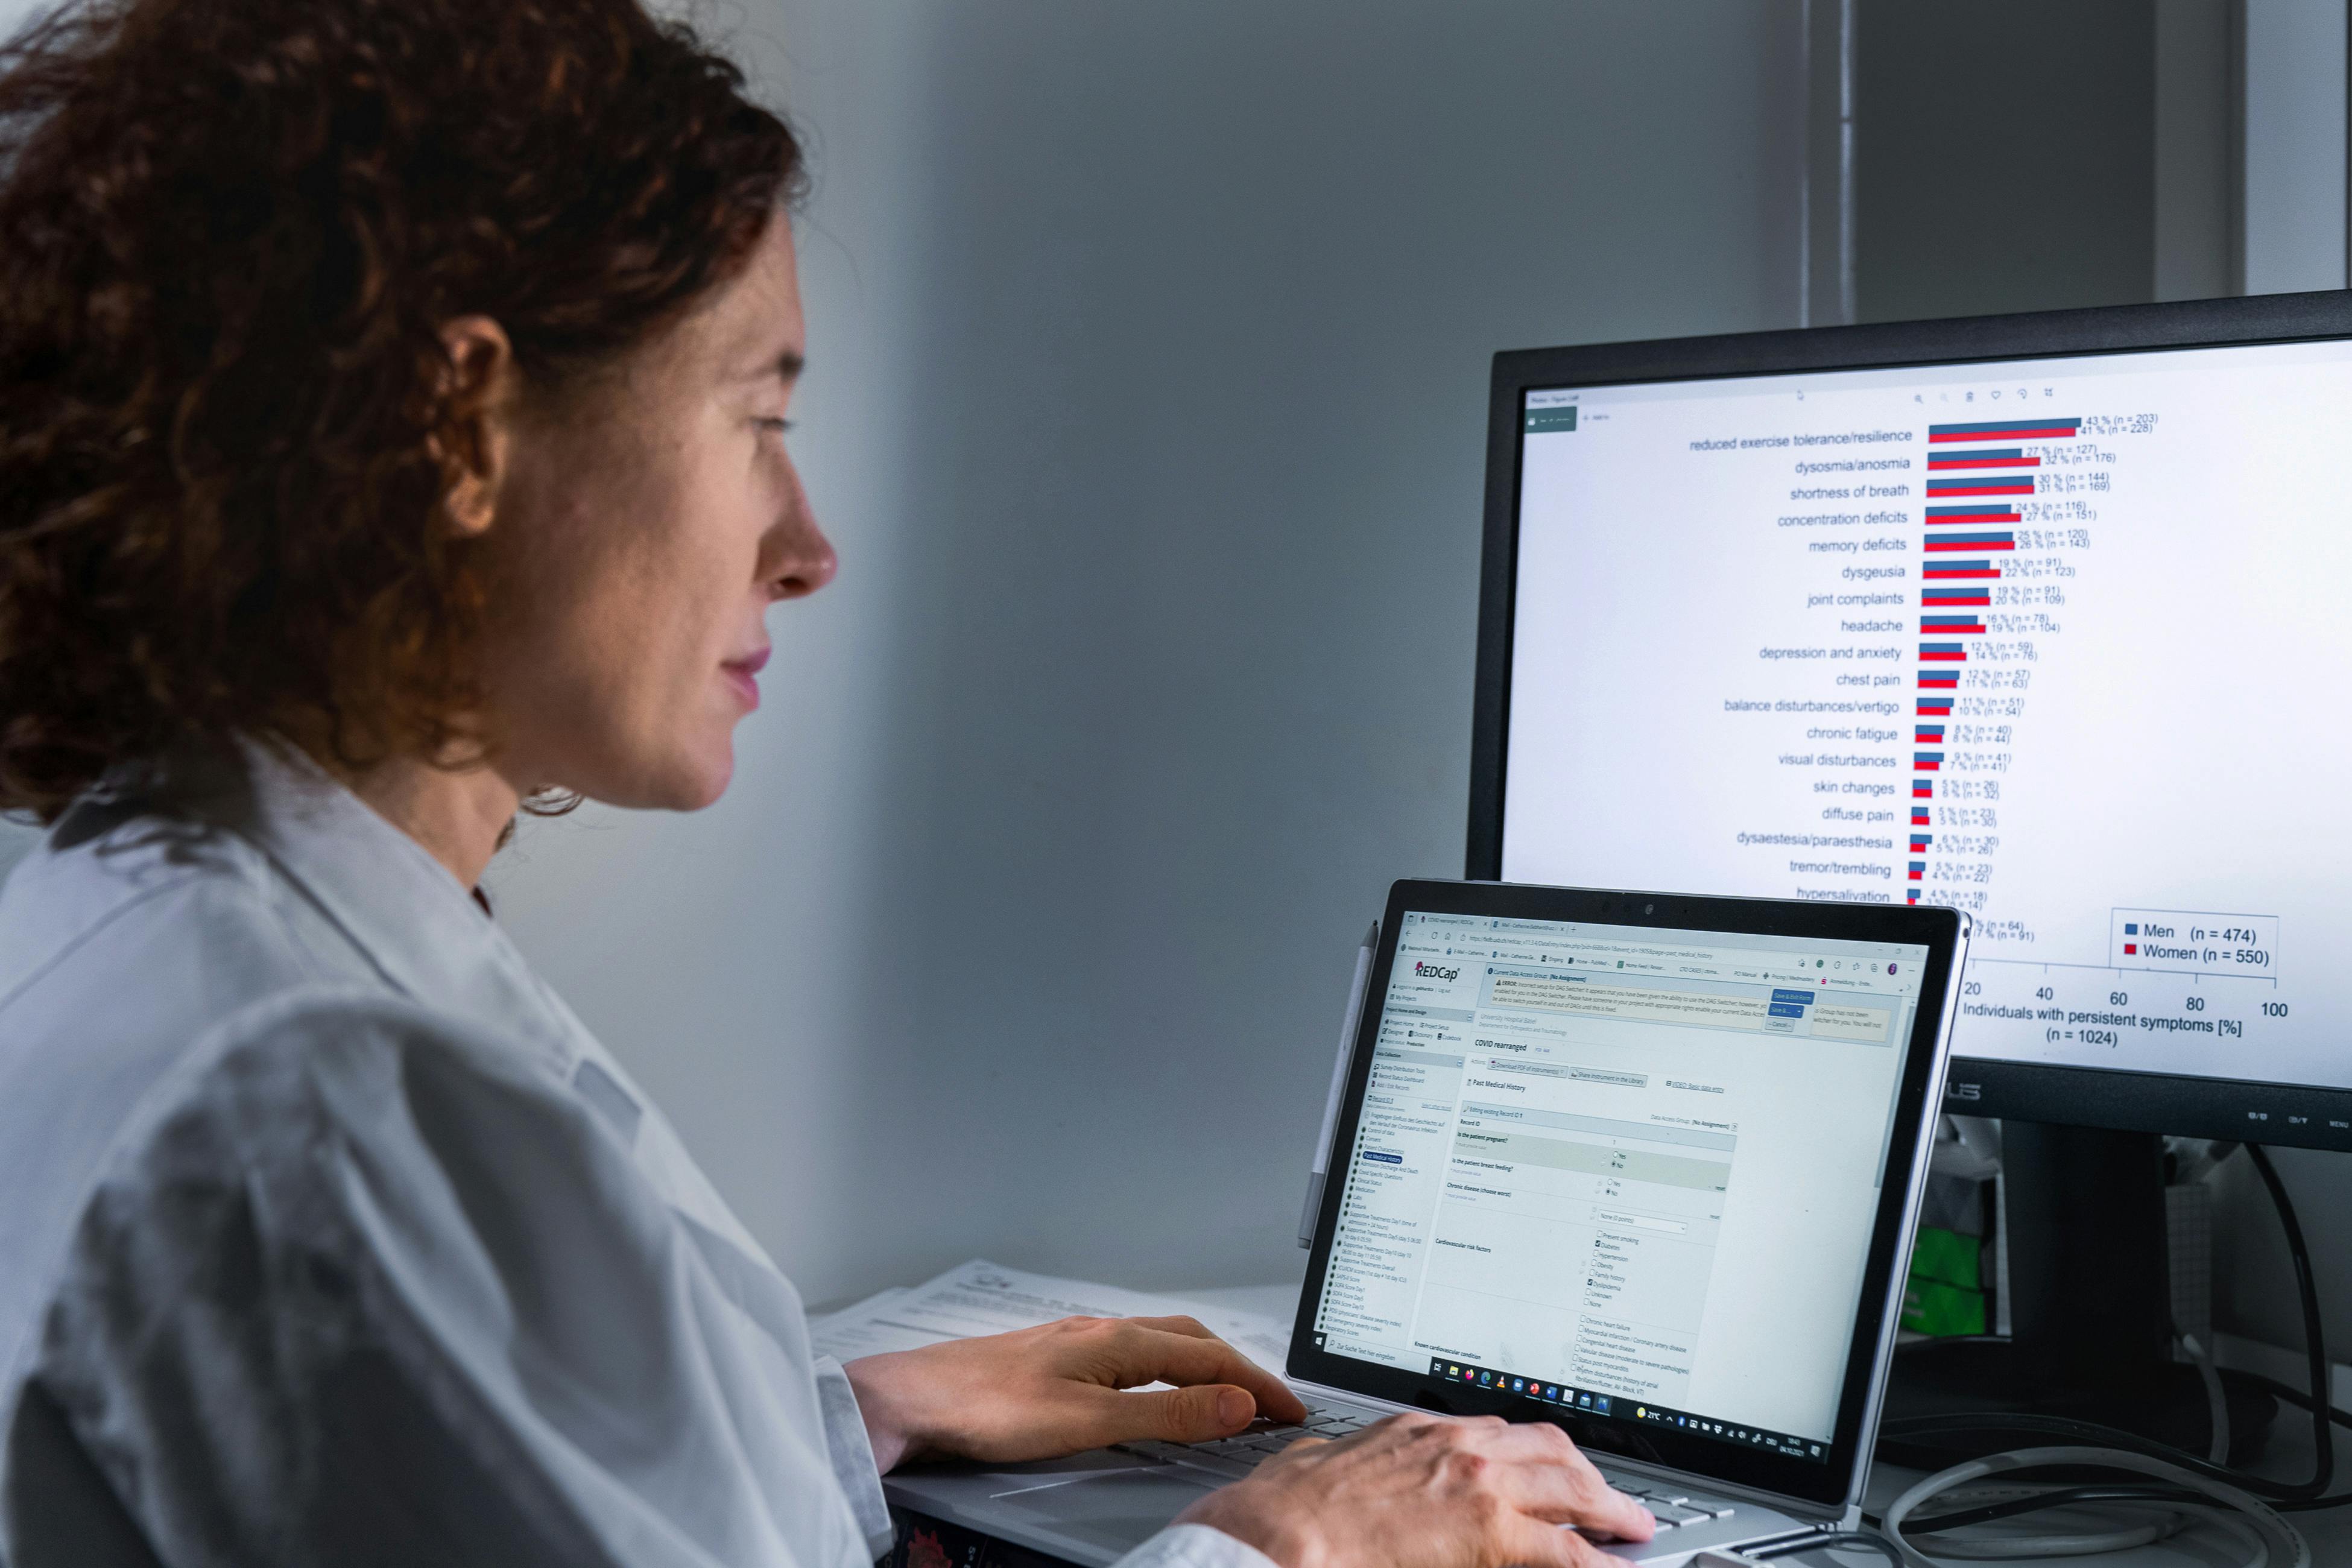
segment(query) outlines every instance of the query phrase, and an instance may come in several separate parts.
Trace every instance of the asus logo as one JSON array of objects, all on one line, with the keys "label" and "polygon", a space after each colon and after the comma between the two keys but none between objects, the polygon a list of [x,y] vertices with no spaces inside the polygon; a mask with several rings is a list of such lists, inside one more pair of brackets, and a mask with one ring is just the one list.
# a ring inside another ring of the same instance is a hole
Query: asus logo
[{"label": "asus logo", "polygon": [[1450,982],[1457,978],[1460,972],[1458,967],[1442,967],[1429,964],[1421,961],[1416,961],[1413,973],[1418,976],[1433,977],[1444,981]]}]

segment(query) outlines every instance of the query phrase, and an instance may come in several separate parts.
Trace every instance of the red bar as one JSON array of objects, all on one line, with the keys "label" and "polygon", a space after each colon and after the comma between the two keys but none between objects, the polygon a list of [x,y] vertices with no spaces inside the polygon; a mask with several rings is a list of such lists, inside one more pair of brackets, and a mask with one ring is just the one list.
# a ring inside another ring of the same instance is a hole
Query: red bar
[{"label": "red bar", "polygon": [[1932,580],[1996,579],[2002,575],[1996,567],[1978,570],[1958,570],[1940,567],[1928,563],[1923,570],[1923,578]]},{"label": "red bar", "polygon": [[1930,444],[1987,444],[1997,441],[2018,439],[2071,439],[2079,437],[2079,430],[2061,426],[2042,426],[2022,425],[2000,429],[1930,434]]},{"label": "red bar", "polygon": [[1987,606],[1990,604],[1989,592],[1974,595],[1932,599],[1922,598],[1921,604],[1923,608]]},{"label": "red bar", "polygon": [[2042,462],[2039,458],[1979,459],[1956,455],[1938,458],[1931,456],[1927,463],[1929,471],[1973,468],[2038,468]]},{"label": "red bar", "polygon": [[2022,524],[2022,515],[2011,509],[1992,511],[1958,513],[1927,516],[1924,521],[1927,526],[1969,524],[1979,525]]},{"label": "red bar", "polygon": [[1931,781],[1915,780],[1913,799],[1932,799]]},{"label": "red bar", "polygon": [[1914,809],[1911,819],[1913,826],[1930,826],[1930,815],[1926,809]]},{"label": "red bar", "polygon": [[1925,637],[1936,637],[1947,634],[1955,635],[1980,635],[1986,633],[1986,627],[1980,623],[1955,626],[1921,626],[1919,635]]},{"label": "red bar", "polygon": [[1980,481],[1960,486],[1947,485],[1926,490],[1926,500],[1930,502],[1954,496],[2007,495],[2031,495],[2035,493],[2034,483],[2030,479],[2021,480],[1995,477],[1988,477]]},{"label": "red bar", "polygon": [[1937,652],[1932,653],[1923,652],[1918,656],[1920,660],[1926,662],[1957,662],[1965,661],[1967,656],[1964,649],[1953,652]]},{"label": "red bar", "polygon": [[1937,762],[1915,762],[1915,772],[1936,772],[1940,770],[1940,763]]},{"label": "red bar", "polygon": [[1923,879],[1923,871],[1912,870],[1907,872],[1907,880],[1917,881]]},{"label": "red bar", "polygon": [[1928,552],[1994,552],[2015,551],[2014,542],[1971,542],[1956,540],[1930,537],[1924,542],[1924,549]]}]

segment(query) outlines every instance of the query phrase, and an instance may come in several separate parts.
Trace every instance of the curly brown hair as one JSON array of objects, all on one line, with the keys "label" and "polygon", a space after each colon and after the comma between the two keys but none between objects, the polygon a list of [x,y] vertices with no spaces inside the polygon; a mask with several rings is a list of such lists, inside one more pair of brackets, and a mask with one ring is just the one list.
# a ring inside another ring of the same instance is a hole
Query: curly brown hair
[{"label": "curly brown hair", "polygon": [[773,216],[803,185],[802,151],[785,122],[745,96],[743,76],[685,23],[655,20],[631,0],[118,0],[52,13],[0,47],[0,810],[50,820],[113,764],[153,758],[187,741],[262,730],[315,737],[353,769],[394,752],[486,745],[473,654],[487,609],[480,563],[446,525],[447,457],[462,440],[438,328],[476,311],[503,326],[528,390],[556,392],[642,342],[738,269]]}]

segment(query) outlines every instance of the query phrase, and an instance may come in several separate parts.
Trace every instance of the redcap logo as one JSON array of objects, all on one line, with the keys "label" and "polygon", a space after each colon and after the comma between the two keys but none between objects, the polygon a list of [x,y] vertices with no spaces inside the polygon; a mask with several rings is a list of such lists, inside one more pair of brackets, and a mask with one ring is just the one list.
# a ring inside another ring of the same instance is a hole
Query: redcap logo
[{"label": "redcap logo", "polygon": [[1460,972],[1459,967],[1442,967],[1429,964],[1422,961],[1416,961],[1413,971],[1416,975],[1439,979],[1443,981],[1450,982],[1457,978]]}]

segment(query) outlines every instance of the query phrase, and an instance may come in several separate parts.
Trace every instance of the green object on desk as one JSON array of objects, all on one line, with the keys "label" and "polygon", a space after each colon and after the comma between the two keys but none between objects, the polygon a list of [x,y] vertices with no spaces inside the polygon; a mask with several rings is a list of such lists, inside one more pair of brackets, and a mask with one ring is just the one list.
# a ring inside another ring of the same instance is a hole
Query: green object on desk
[{"label": "green object on desk", "polygon": [[1937,1338],[1987,1333],[1988,1304],[1982,1287],[1980,1238],[1940,1227],[1921,1226],[1915,1238],[1900,1321],[1904,1330]]}]

